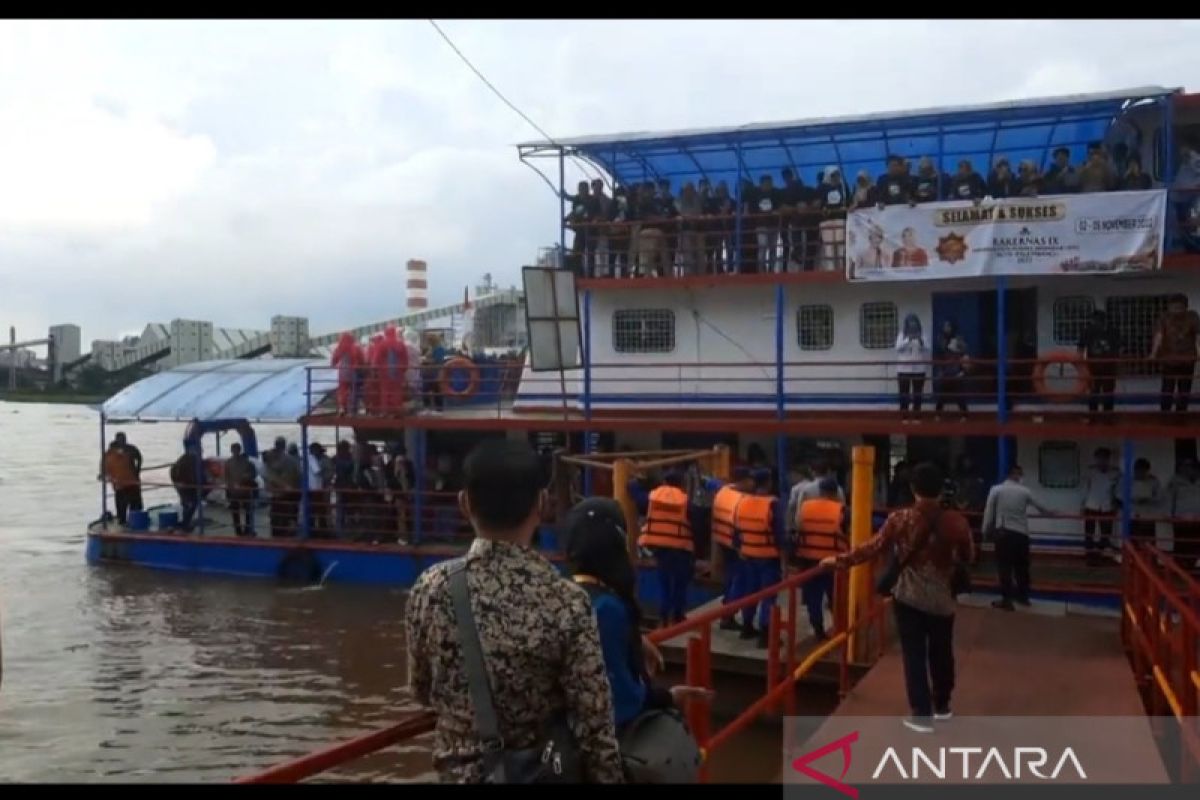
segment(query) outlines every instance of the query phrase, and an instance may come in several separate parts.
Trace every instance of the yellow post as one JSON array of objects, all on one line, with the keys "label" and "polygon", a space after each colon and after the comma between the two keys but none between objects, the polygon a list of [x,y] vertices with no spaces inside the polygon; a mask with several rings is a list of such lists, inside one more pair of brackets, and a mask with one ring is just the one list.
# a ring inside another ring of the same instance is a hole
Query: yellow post
[{"label": "yellow post", "polygon": [[[872,535],[873,490],[875,451],[872,446],[855,446],[852,451],[852,481],[850,546],[854,548],[866,542]],[[848,625],[853,626],[858,619],[867,613],[871,597],[870,574],[871,564],[863,564],[850,569],[847,617]],[[849,650],[854,660],[860,663],[866,658],[862,651],[868,639],[865,630],[862,635],[852,634],[850,638]]]},{"label": "yellow post", "polygon": [[627,542],[627,548],[631,559],[636,561],[638,552],[636,541],[639,533],[637,509],[628,491],[628,484],[632,477],[633,471],[633,463],[626,458],[616,459],[613,465],[613,498],[620,504],[626,520]]},{"label": "yellow post", "polygon": [[723,481],[729,481],[731,477],[731,453],[728,445],[721,444],[714,446],[715,457],[714,462],[714,472],[713,477],[717,478]]}]

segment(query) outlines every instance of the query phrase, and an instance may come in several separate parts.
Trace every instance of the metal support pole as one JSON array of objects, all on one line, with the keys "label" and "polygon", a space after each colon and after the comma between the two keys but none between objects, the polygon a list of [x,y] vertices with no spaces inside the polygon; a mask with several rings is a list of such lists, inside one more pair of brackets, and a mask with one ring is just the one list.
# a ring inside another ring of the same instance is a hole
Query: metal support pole
[{"label": "metal support pole", "polygon": [[742,179],[740,145],[735,145],[739,166],[735,183],[734,197],[735,209],[735,225],[734,238],[731,249],[730,260],[733,266],[733,273],[740,273],[742,269],[741,258],[743,251],[743,242]]},{"label": "metal support pole", "polygon": [[1132,486],[1135,456],[1133,440],[1123,439],[1122,444],[1121,508],[1120,524],[1122,541],[1128,541],[1131,533],[1132,505]]},{"label": "metal support pole", "polygon": [[308,448],[308,425],[301,424],[301,445],[302,477],[300,512],[300,528],[299,535],[301,539],[308,539],[311,533],[309,479],[310,481],[310,464]]},{"label": "metal support pole", "polygon": [[99,430],[100,434],[101,470],[101,513],[100,517],[102,521],[107,513],[107,482],[103,467],[103,461],[106,450],[106,418],[102,411],[100,414],[100,426]]},{"label": "metal support pole", "polygon": [[560,232],[559,243],[560,253],[558,266],[562,268],[566,266],[565,233],[566,229],[565,167],[565,156],[563,151],[560,147],[559,152],[559,168]]},{"label": "metal support pole", "polygon": [[783,284],[777,284],[775,295],[775,357],[776,379],[775,385],[776,395],[776,412],[778,420],[783,420],[785,415],[784,388],[784,320],[786,300]]},{"label": "metal support pole", "polygon": [[[1006,283],[1006,276],[997,276],[996,281],[996,299],[997,401],[997,420],[1002,425],[1006,425],[1009,416],[1007,386],[1007,335],[1006,316],[1007,312]],[[1008,438],[1002,430],[997,449],[997,481],[1002,480],[1009,468]]]},{"label": "metal support pole", "polygon": [[1174,176],[1175,166],[1174,129],[1174,108],[1173,95],[1169,95],[1163,98],[1163,163],[1161,167],[1161,176],[1164,187],[1168,188],[1166,218],[1164,222],[1166,226],[1166,248],[1168,252],[1177,248],[1180,244],[1177,240],[1178,230],[1177,217],[1171,196],[1170,189]]},{"label": "metal support pole", "polygon": [[205,478],[204,464],[200,437],[198,434],[194,456],[194,485],[192,489],[195,493],[195,497],[199,527],[199,532],[202,536],[205,531],[204,500],[203,485]]},{"label": "metal support pole", "polygon": [[[776,411],[777,419],[782,421],[786,415],[784,369],[784,318],[786,303],[786,298],[783,284],[777,284],[775,295],[776,316],[775,323],[775,362],[776,374],[775,387]],[[782,508],[786,508],[789,489],[787,482],[786,458],[787,454],[786,435],[776,435],[776,453],[778,482],[777,490],[782,502]],[[786,528],[790,521],[785,521]]]},{"label": "metal support pole", "polygon": [[935,169],[936,177],[937,200],[941,201],[946,199],[943,192],[944,184],[943,178],[944,174],[943,168],[944,152],[944,132],[939,125],[938,132],[938,145]]},{"label": "metal support pole", "polygon": [[418,544],[422,538],[423,528],[423,513],[426,464],[426,433],[425,429],[417,428],[415,432],[415,486],[413,496],[413,514],[411,544]]},{"label": "metal support pole", "polygon": [[585,289],[583,293],[582,314],[583,333],[582,337],[583,355],[583,401],[584,419],[591,420],[591,347],[590,314],[592,294],[590,289]]}]

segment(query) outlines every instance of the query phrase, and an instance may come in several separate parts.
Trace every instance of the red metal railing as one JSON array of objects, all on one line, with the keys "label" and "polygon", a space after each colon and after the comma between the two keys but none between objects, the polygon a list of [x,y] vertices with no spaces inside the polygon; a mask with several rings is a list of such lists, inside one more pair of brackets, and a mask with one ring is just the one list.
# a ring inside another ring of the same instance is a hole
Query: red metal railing
[{"label": "red metal railing", "polygon": [[1197,652],[1200,645],[1200,583],[1181,569],[1174,558],[1146,544],[1130,543],[1124,547],[1122,564],[1124,575],[1124,606],[1122,618],[1122,640],[1152,717],[1173,716],[1179,732],[1179,773],[1183,779],[1194,779],[1200,772],[1200,732],[1196,728],[1200,707],[1200,672]]},{"label": "red metal railing", "polygon": [[[713,754],[765,714],[783,707],[788,714],[795,713],[795,684],[828,654],[839,650],[839,690],[843,695],[849,688],[849,667],[854,654],[850,651],[854,638],[863,643],[855,648],[871,662],[881,653],[887,636],[885,613],[889,601],[868,592],[868,605],[852,624],[846,619],[848,580],[858,576],[840,571],[835,578],[835,626],[828,639],[800,657],[798,592],[804,583],[821,573],[818,567],[794,574],[777,584],[730,603],[700,613],[680,623],[649,633],[648,640],[660,644],[687,635],[685,671],[687,684],[712,688],[712,626],[721,620],[756,606],[762,601],[773,596],[777,601],[769,617],[766,684],[763,695],[719,730],[711,732],[711,703],[706,700],[690,700],[685,712],[706,763],[701,768],[701,780],[708,779],[707,763]],[[437,718],[430,712],[418,712],[392,726],[235,780],[239,783],[294,783],[433,730]],[[786,620],[780,600],[787,605]],[[869,565],[857,569],[872,570]]]}]

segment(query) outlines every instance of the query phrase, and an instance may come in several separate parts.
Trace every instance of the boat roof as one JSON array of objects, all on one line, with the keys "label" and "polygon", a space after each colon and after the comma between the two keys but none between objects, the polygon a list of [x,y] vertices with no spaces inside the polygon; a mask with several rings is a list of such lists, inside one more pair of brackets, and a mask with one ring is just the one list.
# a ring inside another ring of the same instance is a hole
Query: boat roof
[{"label": "boat roof", "polygon": [[758,178],[759,173],[791,167],[808,182],[814,183],[818,172],[829,166],[838,166],[848,181],[862,168],[874,177],[883,171],[890,153],[914,159],[925,155],[940,161],[941,171],[952,172],[960,159],[970,159],[977,170],[983,172],[1002,154],[1014,164],[1027,157],[1044,166],[1054,148],[1067,146],[1074,161],[1083,157],[1088,142],[1103,139],[1111,123],[1132,103],[1157,100],[1180,91],[1176,88],[1148,86],[1121,90],[962,106],[950,106],[857,115],[654,132],[634,132],[525,142],[517,146],[522,157],[564,152],[588,158],[623,184],[667,178],[675,186],[704,177],[715,183],[723,179],[731,184],[740,177]]},{"label": "boat roof", "polygon": [[[324,366],[327,362],[321,359],[228,359],[193,363],[172,368],[143,379],[125,388],[104,402],[100,410],[109,420],[178,421],[225,419],[245,419],[252,422],[289,423],[298,421],[309,409],[307,397],[309,367]],[[336,380],[329,371],[312,372],[313,407],[336,388]]]}]

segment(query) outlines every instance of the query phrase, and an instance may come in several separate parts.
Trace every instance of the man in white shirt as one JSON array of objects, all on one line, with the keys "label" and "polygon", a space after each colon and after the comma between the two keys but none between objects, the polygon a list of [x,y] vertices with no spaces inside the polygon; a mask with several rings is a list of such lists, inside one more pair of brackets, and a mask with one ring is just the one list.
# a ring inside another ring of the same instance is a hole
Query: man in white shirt
[{"label": "man in white shirt", "polygon": [[[1083,493],[1082,512],[1085,517],[1084,523],[1085,543],[1087,562],[1092,565],[1102,563],[1104,551],[1115,552],[1111,539],[1115,512],[1116,493],[1121,477],[1121,471],[1111,464],[1111,450],[1101,447],[1094,452],[1094,462],[1084,477],[1082,487]],[[1097,545],[1095,535],[1098,529],[1100,541]]]},{"label": "man in white shirt", "polygon": [[984,512],[983,531],[984,536],[994,535],[996,559],[1002,597],[991,605],[995,608],[1014,611],[1014,600],[1024,606],[1029,606],[1030,572],[1030,541],[1027,509],[1031,506],[1046,515],[1052,513],[1038,502],[1027,487],[1022,485],[1023,469],[1014,465],[1010,470],[1005,481],[990,489]]},{"label": "man in white shirt", "polygon": [[310,533],[315,537],[320,538],[328,535],[330,529],[328,517],[329,503],[329,494],[327,488],[329,478],[325,475],[324,462],[325,450],[321,444],[314,442],[309,445],[307,456],[307,483],[310,520]]},{"label": "man in white shirt", "polygon": [[[789,531],[795,532],[799,529],[797,523],[800,506],[807,500],[817,499],[821,497],[820,485],[823,479],[830,477],[836,478],[828,463],[823,460],[815,463],[811,469],[806,465],[801,466],[800,470],[801,478],[793,487],[789,495],[787,510],[787,523]],[[839,485],[837,493],[837,500],[843,504],[847,504],[844,490]]]}]

